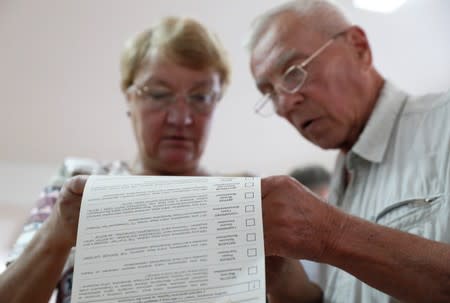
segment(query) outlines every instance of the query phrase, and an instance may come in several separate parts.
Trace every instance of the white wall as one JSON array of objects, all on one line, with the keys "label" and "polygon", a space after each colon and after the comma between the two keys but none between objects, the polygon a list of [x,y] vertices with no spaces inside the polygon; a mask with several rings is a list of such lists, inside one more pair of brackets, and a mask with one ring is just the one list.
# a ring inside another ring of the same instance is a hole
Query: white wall
[{"label": "white wall", "polygon": [[[285,122],[278,118],[263,119],[253,114],[252,108],[259,95],[255,89],[249,72],[246,52],[242,47],[242,42],[251,19],[258,13],[282,1],[276,0],[245,1],[239,0],[129,0],[90,0],[70,1],[48,0],[1,0],[0,5],[0,85],[1,89],[0,138],[2,145],[0,149],[0,203],[33,203],[39,185],[46,182],[50,174],[65,156],[80,156],[104,159],[130,159],[134,156],[135,146],[119,86],[118,57],[124,40],[132,34],[143,29],[163,15],[186,15],[193,16],[212,28],[220,37],[229,51],[234,70],[232,85],[218,109],[204,163],[211,171],[224,173],[246,171],[261,175],[285,173],[295,166],[311,162],[320,163],[331,169],[335,153],[322,151],[304,140]],[[350,9],[350,15],[366,29],[374,50],[375,62],[381,71],[401,87],[415,93],[443,90],[449,87],[450,77],[450,18],[450,0],[410,0],[402,9],[391,15],[367,13],[351,8],[349,0],[341,0],[342,5]]]}]

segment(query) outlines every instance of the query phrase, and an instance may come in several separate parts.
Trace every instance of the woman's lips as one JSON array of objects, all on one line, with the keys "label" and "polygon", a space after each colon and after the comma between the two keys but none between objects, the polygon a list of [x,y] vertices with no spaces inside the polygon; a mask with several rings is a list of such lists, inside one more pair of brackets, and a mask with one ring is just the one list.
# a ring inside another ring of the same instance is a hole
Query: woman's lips
[{"label": "woman's lips", "polygon": [[162,137],[164,138],[162,139],[173,140],[190,140],[190,136],[184,135],[166,135]]},{"label": "woman's lips", "polygon": [[168,136],[163,138],[163,141],[168,144],[172,145],[183,146],[190,144],[192,144],[192,139],[188,138],[190,137],[180,136]]}]

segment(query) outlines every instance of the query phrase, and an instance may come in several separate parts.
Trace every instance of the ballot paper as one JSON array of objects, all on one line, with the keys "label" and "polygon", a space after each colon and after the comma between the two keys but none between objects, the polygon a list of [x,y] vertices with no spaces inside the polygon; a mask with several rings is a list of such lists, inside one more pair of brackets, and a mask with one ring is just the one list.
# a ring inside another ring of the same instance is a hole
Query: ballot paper
[{"label": "ballot paper", "polygon": [[87,181],[82,200],[77,237],[72,295],[72,303],[103,302],[171,302],[232,302],[265,303],[265,274],[260,183],[260,179],[251,177],[171,177],[149,176],[91,176]]}]

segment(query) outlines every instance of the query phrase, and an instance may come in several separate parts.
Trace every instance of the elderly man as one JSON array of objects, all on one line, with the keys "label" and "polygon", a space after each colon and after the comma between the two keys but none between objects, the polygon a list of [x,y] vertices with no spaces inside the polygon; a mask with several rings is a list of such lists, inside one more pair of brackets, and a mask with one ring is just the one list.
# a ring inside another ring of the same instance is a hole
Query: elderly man
[{"label": "elderly man", "polygon": [[[259,111],[265,106],[273,106],[277,114],[286,119],[307,139],[323,149],[340,149],[330,190],[329,203],[323,201],[289,177],[272,177],[264,179],[262,184],[264,228],[267,254],[309,260],[333,265],[328,267],[325,302],[338,302],[450,302],[450,173],[450,95],[429,95],[422,97],[411,97],[384,79],[373,66],[371,49],[365,33],[360,27],[352,25],[336,7],[327,1],[292,1],[261,16],[255,21],[249,45],[251,56],[251,69],[258,88],[264,96]],[[285,281],[290,280],[285,272]]]}]

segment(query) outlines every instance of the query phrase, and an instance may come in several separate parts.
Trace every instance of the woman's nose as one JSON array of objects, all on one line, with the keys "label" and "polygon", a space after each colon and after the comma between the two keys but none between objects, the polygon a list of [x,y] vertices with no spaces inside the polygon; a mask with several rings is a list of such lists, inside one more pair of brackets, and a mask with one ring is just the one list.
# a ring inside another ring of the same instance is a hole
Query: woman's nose
[{"label": "woman's nose", "polygon": [[168,123],[179,126],[186,126],[192,124],[193,120],[193,115],[192,111],[187,102],[185,97],[177,97],[174,103],[168,108],[167,119]]}]

